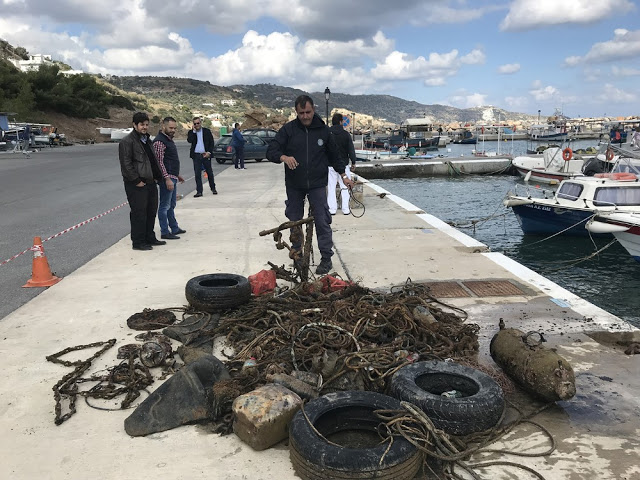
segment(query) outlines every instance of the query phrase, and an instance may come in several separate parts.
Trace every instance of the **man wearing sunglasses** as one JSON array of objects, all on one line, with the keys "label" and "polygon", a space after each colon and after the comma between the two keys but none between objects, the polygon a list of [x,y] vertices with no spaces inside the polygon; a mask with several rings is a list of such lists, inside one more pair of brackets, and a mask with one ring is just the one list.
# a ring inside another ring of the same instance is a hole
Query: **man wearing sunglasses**
[{"label": "man wearing sunglasses", "polygon": [[193,129],[188,131],[187,140],[191,144],[190,151],[190,156],[193,161],[196,184],[196,194],[193,196],[197,198],[203,196],[202,170],[203,166],[208,178],[209,185],[213,195],[217,194],[211,163],[212,154],[214,147],[214,141],[213,136],[210,130],[202,126],[202,121],[200,117],[193,117]]}]

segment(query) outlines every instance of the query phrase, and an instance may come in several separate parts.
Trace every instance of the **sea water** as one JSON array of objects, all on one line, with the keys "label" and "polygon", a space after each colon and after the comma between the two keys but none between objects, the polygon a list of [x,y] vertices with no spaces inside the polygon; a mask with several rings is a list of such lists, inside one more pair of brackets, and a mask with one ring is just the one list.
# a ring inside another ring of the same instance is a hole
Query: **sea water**
[{"label": "sea water", "polygon": [[[514,214],[501,203],[508,191],[524,192],[526,188],[553,193],[549,185],[530,183],[526,186],[520,177],[501,175],[486,176],[466,175],[459,177],[441,177],[406,179],[374,179],[374,183],[399,196],[490,247],[492,251],[500,252],[546,277],[577,295],[640,328],[640,263],[634,261],[625,249],[616,242],[599,253],[595,253],[611,242],[613,238],[596,239],[559,236],[549,238],[533,235],[524,235]],[[526,141],[514,141],[513,146],[515,151],[526,150]],[[594,141],[580,141],[575,148],[595,146]],[[486,142],[486,148],[495,151],[495,142]],[[464,147],[471,151],[468,145],[453,145],[449,148]],[[440,153],[445,153],[446,149],[440,149]]]}]

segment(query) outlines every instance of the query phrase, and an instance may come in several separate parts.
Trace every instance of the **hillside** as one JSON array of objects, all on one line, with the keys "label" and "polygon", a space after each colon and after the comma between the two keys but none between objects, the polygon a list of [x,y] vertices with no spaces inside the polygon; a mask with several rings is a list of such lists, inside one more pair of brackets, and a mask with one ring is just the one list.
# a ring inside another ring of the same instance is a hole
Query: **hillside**
[{"label": "hillside", "polygon": [[[323,92],[307,92],[297,89],[270,84],[218,86],[199,80],[170,77],[118,77],[112,76],[105,80],[122,90],[146,96],[152,104],[164,105],[160,108],[159,114],[170,113],[177,118],[188,123],[190,111],[217,113],[228,119],[228,123],[235,121],[243,121],[244,112],[261,107],[272,115],[290,113],[295,99],[300,94],[309,93],[319,107],[323,117],[325,101]],[[408,118],[417,118],[429,116],[442,123],[460,122],[495,121],[499,119],[510,122],[521,121],[532,121],[535,117],[531,115],[507,111],[494,107],[480,107],[464,109],[441,105],[427,105],[388,95],[351,95],[333,92],[330,97],[329,109],[339,108],[385,120],[393,124],[399,124]],[[223,100],[234,100],[236,105],[222,105]]]}]

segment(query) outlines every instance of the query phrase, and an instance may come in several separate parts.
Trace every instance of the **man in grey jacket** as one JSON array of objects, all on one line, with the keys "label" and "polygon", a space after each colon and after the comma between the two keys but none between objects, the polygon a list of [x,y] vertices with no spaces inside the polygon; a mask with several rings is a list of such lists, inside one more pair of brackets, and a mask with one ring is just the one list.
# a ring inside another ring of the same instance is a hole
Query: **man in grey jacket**
[{"label": "man in grey jacket", "polygon": [[158,240],[154,232],[155,220],[158,207],[158,191],[156,182],[163,179],[148,135],[149,119],[147,113],[138,112],[133,115],[133,131],[119,142],[119,158],[126,194],[131,209],[130,216],[132,245],[134,250],[152,250],[152,246],[165,245],[165,241]]}]

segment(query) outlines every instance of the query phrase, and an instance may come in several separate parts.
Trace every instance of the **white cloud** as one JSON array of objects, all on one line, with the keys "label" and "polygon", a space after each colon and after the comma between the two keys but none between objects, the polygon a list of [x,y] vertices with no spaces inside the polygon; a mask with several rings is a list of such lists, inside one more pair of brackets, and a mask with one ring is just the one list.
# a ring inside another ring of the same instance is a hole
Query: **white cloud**
[{"label": "white cloud", "polygon": [[594,23],[606,17],[618,17],[634,9],[634,3],[630,0],[564,0],[560,1],[542,0],[514,0],[507,15],[500,25],[501,30],[508,31],[518,31],[541,28],[557,25],[573,23],[582,24]]},{"label": "white cloud", "polygon": [[612,74],[617,77],[625,77],[636,76],[640,75],[640,69],[636,68],[612,66]]},{"label": "white cloud", "polygon": [[466,94],[464,92],[460,94],[452,96],[447,101],[453,106],[460,108],[470,108],[475,107],[482,106],[487,104],[487,95],[478,93]]},{"label": "white cloud", "polygon": [[542,84],[539,80],[535,80],[529,92],[534,98],[536,101],[541,102],[552,100],[555,100],[559,98],[559,91],[554,87],[550,85],[544,86]]},{"label": "white cloud", "polygon": [[640,30],[633,31],[629,31],[625,29],[615,29],[613,39],[605,42],[599,42],[594,44],[586,55],[582,56],[572,56],[565,59],[566,66],[575,66],[584,63],[599,63],[629,60],[640,56]]},{"label": "white cloud", "polygon": [[521,67],[519,63],[515,63],[511,64],[505,64],[498,67],[498,72],[501,74],[512,74],[517,72],[520,71]]},{"label": "white cloud", "polygon": [[379,80],[409,80],[422,79],[427,86],[437,86],[446,84],[446,78],[457,74],[463,64],[476,64],[485,62],[484,52],[477,49],[460,58],[458,50],[453,50],[443,54],[434,52],[430,53],[427,59],[423,56],[414,57],[406,53],[395,51],[389,54],[382,63],[378,63],[371,71],[372,76]]},{"label": "white cloud", "polygon": [[353,65],[354,61],[360,63],[363,57],[370,58],[376,60],[381,60],[393,50],[394,41],[389,39],[381,32],[377,32],[373,37],[371,42],[366,42],[363,38],[345,42],[320,40],[309,40],[303,45],[301,53],[305,61],[315,65],[327,64],[327,59],[331,59],[332,65]]},{"label": "white cloud", "polygon": [[509,96],[504,99],[506,107],[514,111],[518,111],[523,110],[529,105],[528,98],[521,96],[513,97],[515,96]]},{"label": "white cloud", "polygon": [[605,84],[601,90],[601,92],[598,96],[598,100],[606,104],[614,104],[637,103],[639,99],[638,95],[633,91],[626,91],[618,88],[611,84]]}]

